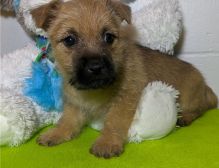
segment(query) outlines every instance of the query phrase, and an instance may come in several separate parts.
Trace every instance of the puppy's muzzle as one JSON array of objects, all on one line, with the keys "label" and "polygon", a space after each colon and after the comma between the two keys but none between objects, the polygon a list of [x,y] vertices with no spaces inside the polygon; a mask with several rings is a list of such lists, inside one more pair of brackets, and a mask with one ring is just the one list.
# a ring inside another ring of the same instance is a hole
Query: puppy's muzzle
[{"label": "puppy's muzzle", "polygon": [[115,78],[115,72],[113,63],[110,57],[105,55],[99,55],[95,56],[84,56],[79,59],[77,63],[76,70],[76,78],[72,85],[79,89],[95,89],[102,88],[106,87],[110,85],[114,82]]}]

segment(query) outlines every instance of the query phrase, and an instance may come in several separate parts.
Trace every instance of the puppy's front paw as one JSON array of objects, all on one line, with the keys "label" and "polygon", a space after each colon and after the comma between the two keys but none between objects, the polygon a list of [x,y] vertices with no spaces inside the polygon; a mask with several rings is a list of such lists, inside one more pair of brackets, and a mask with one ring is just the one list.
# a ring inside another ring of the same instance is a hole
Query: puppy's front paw
[{"label": "puppy's front paw", "polygon": [[62,133],[62,131],[56,128],[55,128],[53,129],[52,129],[45,133],[41,135],[40,136],[37,140],[37,142],[39,145],[46,146],[52,146],[57,145],[66,141],[70,140],[71,138],[71,136],[67,136]]},{"label": "puppy's front paw", "polygon": [[99,138],[93,145],[90,150],[90,153],[98,157],[109,158],[116,156],[119,156],[123,151],[123,144],[121,142],[110,139]]}]

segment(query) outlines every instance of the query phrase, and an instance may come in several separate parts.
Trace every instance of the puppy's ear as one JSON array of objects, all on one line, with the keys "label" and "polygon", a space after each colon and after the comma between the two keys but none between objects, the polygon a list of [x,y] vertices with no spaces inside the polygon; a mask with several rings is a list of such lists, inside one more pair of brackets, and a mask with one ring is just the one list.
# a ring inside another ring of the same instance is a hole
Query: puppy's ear
[{"label": "puppy's ear", "polygon": [[43,5],[37,8],[32,10],[31,13],[33,18],[35,22],[37,27],[44,29],[46,31],[47,31],[52,21],[53,20],[54,20],[57,14],[59,7],[60,9],[61,0],[53,0],[53,1],[45,5]]},{"label": "puppy's ear", "polygon": [[117,15],[121,18],[122,22],[124,20],[129,24],[131,24],[131,8],[127,5],[123,3],[119,0],[108,0],[107,4],[108,2],[108,4],[113,10],[116,14]]}]

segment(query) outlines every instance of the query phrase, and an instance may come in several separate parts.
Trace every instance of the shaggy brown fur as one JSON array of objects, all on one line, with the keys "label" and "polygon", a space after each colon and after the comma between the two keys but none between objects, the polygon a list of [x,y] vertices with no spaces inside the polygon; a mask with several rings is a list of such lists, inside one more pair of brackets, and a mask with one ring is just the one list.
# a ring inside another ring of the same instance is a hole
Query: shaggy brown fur
[{"label": "shaggy brown fur", "polygon": [[[123,151],[123,147],[127,139],[127,134],[135,112],[143,88],[150,82],[157,80],[165,82],[173,86],[180,91],[180,96],[179,100],[182,110],[182,118],[178,121],[180,125],[188,125],[208,109],[217,107],[217,98],[210,88],[206,85],[202,76],[193,66],[174,57],[168,56],[152,50],[136,45],[132,37],[132,29],[130,25],[125,26],[120,24],[125,19],[129,24],[131,21],[131,13],[129,7],[117,1],[103,0],[73,0],[65,3],[56,1],[52,3],[34,10],[32,13],[37,25],[48,31],[52,46],[59,70],[64,77],[65,106],[63,115],[57,126],[53,129],[39,137],[38,144],[49,146],[55,145],[71,139],[78,135],[85,124],[103,115],[105,116],[105,120],[104,127],[100,136],[91,148],[90,152],[99,157],[107,158],[120,155]],[[78,62],[83,55],[87,57],[109,55],[115,70],[115,81],[109,85],[100,88],[92,89],[80,89],[73,83],[77,72],[74,68],[78,66]],[[102,35],[104,30],[116,36],[112,44],[105,44]],[[66,37],[74,36],[74,45],[70,46],[66,45]]]}]

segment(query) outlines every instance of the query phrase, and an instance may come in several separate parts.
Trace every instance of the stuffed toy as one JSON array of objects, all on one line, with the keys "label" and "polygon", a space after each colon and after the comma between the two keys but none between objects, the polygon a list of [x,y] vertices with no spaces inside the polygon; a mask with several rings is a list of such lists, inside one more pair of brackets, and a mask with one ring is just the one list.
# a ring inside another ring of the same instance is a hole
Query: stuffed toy
[{"label": "stuffed toy", "polygon": [[[30,138],[39,129],[53,123],[57,122],[61,115],[62,108],[61,77],[56,70],[54,61],[50,55],[50,50],[49,42],[47,38],[47,34],[44,30],[37,28],[31,14],[31,10],[49,2],[52,0],[3,0],[1,3],[1,9],[15,12],[17,18],[26,31],[37,37],[36,44],[29,44],[25,47],[9,54],[1,56],[2,61],[0,75],[1,81],[0,117],[0,145],[18,146]],[[182,27],[182,19],[177,0],[137,0],[129,4],[132,10],[132,17],[133,23],[137,30],[137,42],[144,46],[169,54],[173,54],[174,47],[179,38]],[[170,133],[175,127],[179,109],[176,100],[179,94],[177,90],[167,84],[157,81],[155,81],[144,88],[134,119],[128,134],[129,142],[140,142],[147,139],[158,139],[163,137]],[[90,124],[93,129],[101,130],[103,125],[102,121],[94,121]]]},{"label": "stuffed toy", "polygon": [[32,62],[34,61],[36,56],[39,52],[35,44],[29,44],[23,48],[8,54],[1,56],[0,84],[1,86],[0,92],[1,96],[0,103],[0,145],[16,146],[24,142],[30,138],[36,131],[52,123],[56,123],[59,118],[61,114],[55,111],[47,112],[43,108],[33,101],[24,95],[23,89],[26,78],[30,77],[32,72],[31,71]]}]

